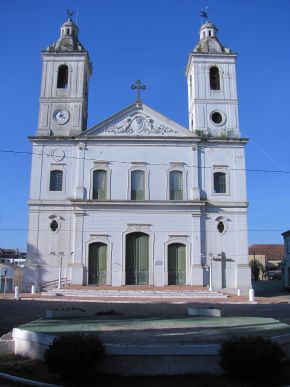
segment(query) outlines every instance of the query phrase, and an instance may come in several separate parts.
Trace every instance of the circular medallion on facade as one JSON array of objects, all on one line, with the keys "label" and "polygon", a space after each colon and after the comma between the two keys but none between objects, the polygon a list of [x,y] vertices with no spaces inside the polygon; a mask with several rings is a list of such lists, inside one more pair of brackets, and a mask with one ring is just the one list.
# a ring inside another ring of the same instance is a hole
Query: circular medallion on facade
[{"label": "circular medallion on facade", "polygon": [[226,120],[226,116],[223,112],[217,111],[213,111],[212,113],[211,111],[210,117],[211,121],[217,126],[221,126],[225,124]]},{"label": "circular medallion on facade", "polygon": [[65,152],[61,149],[56,148],[52,150],[50,154],[52,159],[57,162],[59,162],[63,160],[65,156]]}]

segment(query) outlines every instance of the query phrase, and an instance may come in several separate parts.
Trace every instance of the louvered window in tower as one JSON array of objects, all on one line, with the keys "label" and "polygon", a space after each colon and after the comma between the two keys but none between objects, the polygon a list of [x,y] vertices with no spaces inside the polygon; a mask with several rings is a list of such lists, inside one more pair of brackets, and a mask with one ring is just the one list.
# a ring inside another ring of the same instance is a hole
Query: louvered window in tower
[{"label": "louvered window in tower", "polygon": [[97,170],[93,172],[93,199],[103,200],[107,198],[107,172],[104,170]]},{"label": "louvered window in tower", "polygon": [[183,200],[183,172],[181,171],[171,171],[169,175],[170,196],[170,200]]},{"label": "louvered window in tower", "polygon": [[131,172],[131,200],[144,200],[145,198],[145,172],[140,170],[135,170]]}]

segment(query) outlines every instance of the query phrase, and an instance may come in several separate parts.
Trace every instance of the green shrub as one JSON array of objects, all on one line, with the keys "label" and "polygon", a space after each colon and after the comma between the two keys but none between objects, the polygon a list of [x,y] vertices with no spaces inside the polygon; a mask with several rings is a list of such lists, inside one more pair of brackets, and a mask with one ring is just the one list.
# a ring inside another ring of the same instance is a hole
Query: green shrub
[{"label": "green shrub", "polygon": [[248,336],[244,337],[234,337],[223,341],[219,353],[221,360],[220,366],[226,371],[232,374],[247,379],[268,382],[272,381],[282,369],[284,365],[283,360],[286,355],[282,349],[277,343],[259,336]]},{"label": "green shrub", "polygon": [[65,380],[86,380],[90,378],[94,372],[96,364],[104,357],[105,350],[102,342],[95,335],[74,334],[70,335],[64,335],[56,338],[45,352],[44,357],[49,370],[61,376]]}]

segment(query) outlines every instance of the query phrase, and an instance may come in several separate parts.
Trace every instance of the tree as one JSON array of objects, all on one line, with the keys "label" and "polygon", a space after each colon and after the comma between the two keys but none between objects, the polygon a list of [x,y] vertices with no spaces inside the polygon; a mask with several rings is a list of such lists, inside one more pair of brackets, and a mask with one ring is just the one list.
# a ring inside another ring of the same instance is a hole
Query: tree
[{"label": "tree", "polygon": [[265,269],[262,263],[256,260],[251,260],[249,264],[250,268],[251,268],[252,280],[257,281],[260,279],[260,273],[262,274],[262,278],[263,278],[265,271]]}]

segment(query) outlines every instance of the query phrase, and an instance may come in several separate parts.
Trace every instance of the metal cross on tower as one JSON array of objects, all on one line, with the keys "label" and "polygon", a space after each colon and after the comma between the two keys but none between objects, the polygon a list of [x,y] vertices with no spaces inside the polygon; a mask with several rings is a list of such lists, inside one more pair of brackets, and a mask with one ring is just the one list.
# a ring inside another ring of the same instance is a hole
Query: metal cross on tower
[{"label": "metal cross on tower", "polygon": [[137,80],[136,83],[131,85],[131,89],[136,90],[137,90],[137,94],[136,103],[142,103],[142,101],[140,95],[140,90],[144,90],[146,89],[146,85],[142,85],[140,80]]}]

